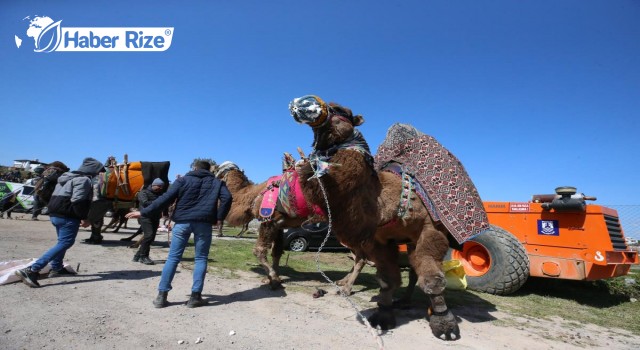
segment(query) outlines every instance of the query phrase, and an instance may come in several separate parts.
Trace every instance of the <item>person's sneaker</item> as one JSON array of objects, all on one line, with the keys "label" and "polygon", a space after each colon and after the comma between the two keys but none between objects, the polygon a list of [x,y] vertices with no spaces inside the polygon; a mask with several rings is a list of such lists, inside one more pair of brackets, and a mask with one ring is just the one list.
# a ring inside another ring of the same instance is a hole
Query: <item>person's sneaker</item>
[{"label": "person's sneaker", "polygon": [[35,272],[30,269],[30,267],[27,267],[22,269],[15,271],[15,275],[16,275],[21,278],[22,282],[29,286],[33,288],[37,288],[41,286],[40,285],[37,280],[39,276],[38,272]]},{"label": "person's sneaker", "polygon": [[63,268],[59,270],[55,270],[51,269],[48,275],[49,278],[54,277],[64,276],[77,275],[77,273],[76,272],[72,272],[66,269],[67,268]]},{"label": "person's sneaker", "polygon": [[142,256],[139,258],[139,262],[144,264],[147,265],[154,265],[155,263],[154,261],[147,256]]},{"label": "person's sneaker", "polygon": [[167,300],[168,292],[159,292],[156,298],[153,302],[153,304],[155,307],[156,308],[163,308],[167,306],[168,304]]},{"label": "person's sneaker", "polygon": [[132,260],[132,262],[139,262],[141,257],[140,256],[136,254],[136,256],[135,254]]},{"label": "person's sneaker", "polygon": [[209,303],[205,300],[202,297],[200,292],[192,292],[189,301],[185,305],[189,308],[193,308],[203,306]]},{"label": "person's sneaker", "polygon": [[34,221],[38,221],[40,220],[36,217],[32,217],[31,220]]}]

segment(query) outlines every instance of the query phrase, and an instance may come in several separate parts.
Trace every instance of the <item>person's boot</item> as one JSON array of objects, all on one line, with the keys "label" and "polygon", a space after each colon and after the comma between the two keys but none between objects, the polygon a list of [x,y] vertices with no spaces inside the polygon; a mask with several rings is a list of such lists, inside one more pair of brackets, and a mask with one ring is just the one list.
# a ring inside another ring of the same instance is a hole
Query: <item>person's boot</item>
[{"label": "person's boot", "polygon": [[132,261],[135,262],[139,262],[141,257],[136,253],[133,258]]},{"label": "person's boot", "polygon": [[62,269],[58,270],[51,269],[48,275],[49,278],[63,276],[68,276],[77,275],[77,272],[72,272],[63,267]]},{"label": "person's boot", "polygon": [[186,305],[189,308],[193,308],[203,306],[207,304],[208,303],[206,300],[202,299],[201,292],[192,292],[189,300]]},{"label": "person's boot", "polygon": [[27,267],[22,269],[15,271],[15,275],[17,275],[22,281],[24,283],[29,286],[33,288],[37,288],[41,286],[38,282],[39,273],[37,272],[32,271],[30,267]]},{"label": "person's boot", "polygon": [[153,265],[156,263],[151,259],[148,257],[150,256],[140,256],[139,261],[140,262],[146,265]]},{"label": "person's boot", "polygon": [[168,292],[159,292],[156,298],[153,302],[153,304],[155,307],[156,308],[163,308],[167,306],[168,304],[167,300]]},{"label": "person's boot", "polygon": [[90,238],[84,240],[83,242],[87,244],[101,244],[103,239],[103,235],[97,236],[92,235]]}]

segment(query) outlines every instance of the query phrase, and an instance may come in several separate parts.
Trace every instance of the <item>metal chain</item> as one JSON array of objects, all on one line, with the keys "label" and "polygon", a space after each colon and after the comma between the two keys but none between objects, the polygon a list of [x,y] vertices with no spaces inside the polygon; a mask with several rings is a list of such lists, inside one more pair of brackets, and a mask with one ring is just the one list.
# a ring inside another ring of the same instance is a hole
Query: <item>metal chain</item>
[{"label": "metal chain", "polygon": [[[331,233],[332,225],[332,219],[330,207],[326,191],[320,177],[316,177],[324,198],[328,220],[328,228],[327,233],[317,252],[315,261],[317,270],[330,284],[334,286],[339,294],[347,300],[360,318],[364,322],[377,344],[380,350],[384,350],[384,342],[377,332],[376,328],[371,325],[366,317],[361,312],[358,307],[352,299],[342,291],[342,289],[321,270],[319,260],[320,254]],[[315,171],[314,163],[310,162],[311,168]]]}]

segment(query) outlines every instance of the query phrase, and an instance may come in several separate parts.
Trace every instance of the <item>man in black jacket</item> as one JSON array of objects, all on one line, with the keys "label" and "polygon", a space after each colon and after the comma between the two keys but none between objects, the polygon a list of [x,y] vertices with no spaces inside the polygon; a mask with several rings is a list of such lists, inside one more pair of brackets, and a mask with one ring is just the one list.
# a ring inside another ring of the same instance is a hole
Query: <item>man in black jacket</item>
[{"label": "man in black jacket", "polygon": [[85,158],[81,166],[75,171],[63,173],[59,178],[48,205],[50,220],[56,229],[58,239],[57,244],[42,255],[35,263],[14,273],[21,278],[24,283],[31,287],[40,287],[38,280],[39,271],[43,269],[47,264],[51,263],[50,277],[62,275],[75,274],[63,268],[63,260],[67,250],[74,244],[80,226],[87,227],[90,223],[85,220],[89,211],[93,194],[91,182],[91,178],[99,173],[103,168],[103,164],[93,158]]},{"label": "man in black jacket", "polygon": [[177,198],[173,219],[175,223],[172,233],[172,240],[169,254],[164,266],[158,289],[159,293],[153,303],[156,308],[161,308],[167,306],[167,293],[172,289],[171,284],[180,260],[192,232],[194,233],[195,250],[192,292],[186,307],[198,307],[206,304],[201,295],[207,268],[208,256],[212,238],[212,224],[220,225],[228,214],[232,200],[231,194],[224,183],[216,178],[210,171],[210,164],[204,160],[196,163],[195,170],[176,180],[170,187],[168,191],[157,199],[149,206],[138,211],[127,214],[126,218],[144,217],[159,214]]},{"label": "man in black jacket", "polygon": [[[149,257],[151,243],[155,240],[156,235],[160,222],[162,212],[149,213],[147,216],[141,216],[138,220],[144,235],[138,250],[133,258],[134,262],[140,262],[147,265],[152,265],[156,263]],[[138,194],[139,209],[145,208],[151,205],[159,196],[161,194],[164,187],[164,183],[160,178],[156,178],[148,187],[141,190]]]}]

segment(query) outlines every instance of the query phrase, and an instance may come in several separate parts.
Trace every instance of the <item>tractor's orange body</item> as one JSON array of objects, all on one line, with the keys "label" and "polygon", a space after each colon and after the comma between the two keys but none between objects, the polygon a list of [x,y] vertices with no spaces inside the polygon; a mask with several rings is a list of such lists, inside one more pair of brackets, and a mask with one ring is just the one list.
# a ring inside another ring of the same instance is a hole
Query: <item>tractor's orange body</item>
[{"label": "tractor's orange body", "polygon": [[[616,210],[598,205],[586,204],[583,211],[571,210],[565,211],[545,208],[545,203],[530,202],[485,202],[484,206],[491,224],[500,227],[515,236],[525,249],[530,262],[530,276],[578,280],[595,280],[626,275],[633,264],[638,264],[638,252],[626,246],[623,230]],[[465,249],[473,249],[472,245]]]}]

